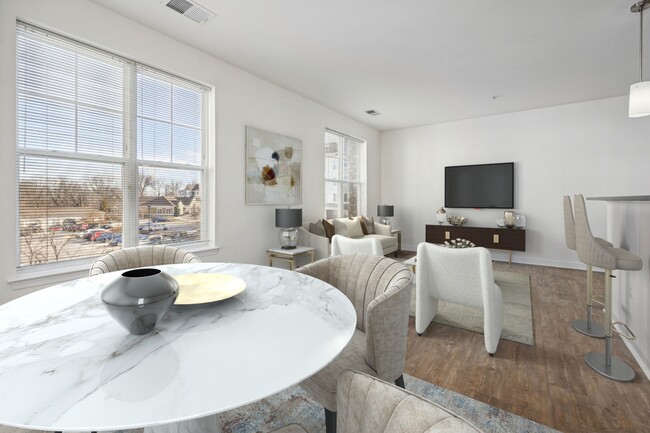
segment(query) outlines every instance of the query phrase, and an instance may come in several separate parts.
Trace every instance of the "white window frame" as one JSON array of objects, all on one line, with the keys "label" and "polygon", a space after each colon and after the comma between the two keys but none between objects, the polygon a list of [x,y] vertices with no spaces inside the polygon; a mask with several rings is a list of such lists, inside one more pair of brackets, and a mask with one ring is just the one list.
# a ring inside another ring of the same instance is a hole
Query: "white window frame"
[{"label": "white window frame", "polygon": [[[21,156],[40,156],[104,162],[122,163],[124,180],[123,187],[123,247],[138,245],[138,213],[139,207],[137,189],[138,172],[141,166],[181,169],[185,168],[200,171],[201,218],[200,219],[202,240],[180,243],[184,249],[196,251],[214,248],[213,231],[208,223],[214,219],[213,210],[211,206],[209,186],[212,182],[213,176],[210,170],[209,157],[210,140],[209,129],[213,124],[210,117],[214,94],[213,89],[206,85],[194,82],[106,51],[17,20],[16,28],[23,28],[63,40],[81,47],[90,52],[94,51],[112,56],[130,65],[125,92],[131,86],[135,86],[138,67],[149,69],[168,77],[176,82],[190,83],[195,87],[201,87],[204,91],[202,113],[201,161],[200,165],[142,161],[138,159],[136,147],[137,125],[136,92],[132,90],[124,100],[125,104],[123,146],[123,157],[93,157],[86,154],[77,154],[73,152],[53,151],[15,147],[17,162]],[[51,275],[58,274],[78,274],[81,269],[86,271],[88,265],[97,257],[85,257],[58,262],[51,262],[35,265],[20,265],[20,217],[17,192],[16,197],[16,278],[10,281],[12,288],[17,289],[34,286],[28,281],[39,280],[58,280]],[[58,278],[62,281],[68,278]]]},{"label": "white window frame", "polygon": [[[349,216],[344,214],[344,206],[346,193],[344,193],[343,185],[353,185],[357,186],[359,191],[358,206],[359,215],[366,215],[367,203],[367,193],[366,189],[367,181],[367,143],[365,140],[336,131],[332,129],[326,128],[324,138],[329,134],[336,136],[344,141],[348,140],[356,142],[360,147],[359,154],[360,159],[359,164],[358,181],[352,181],[343,179],[344,157],[341,149],[337,152],[338,156],[338,166],[339,178],[331,178],[327,177],[327,168],[325,172],[324,186],[328,183],[333,183],[337,184],[337,191],[335,195],[337,206],[337,218]],[[324,210],[324,217],[327,217],[327,207]],[[327,153],[325,153],[325,159],[324,163],[327,164]],[[325,146],[327,146],[327,140],[325,140]]]}]

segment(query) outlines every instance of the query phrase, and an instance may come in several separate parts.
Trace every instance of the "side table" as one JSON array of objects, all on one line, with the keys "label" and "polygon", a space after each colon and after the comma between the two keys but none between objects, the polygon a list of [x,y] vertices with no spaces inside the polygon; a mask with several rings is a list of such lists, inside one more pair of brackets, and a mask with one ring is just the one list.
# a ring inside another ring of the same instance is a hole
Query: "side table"
[{"label": "side table", "polygon": [[391,229],[391,234],[392,236],[397,238],[397,248],[396,253],[401,251],[401,229]]},{"label": "side table", "polygon": [[273,266],[273,260],[276,259],[285,261],[289,263],[289,269],[294,270],[296,266],[296,258],[304,254],[309,254],[310,258],[310,263],[314,261],[314,248],[310,247],[298,246],[294,249],[271,248],[267,250],[267,254],[270,268]]}]

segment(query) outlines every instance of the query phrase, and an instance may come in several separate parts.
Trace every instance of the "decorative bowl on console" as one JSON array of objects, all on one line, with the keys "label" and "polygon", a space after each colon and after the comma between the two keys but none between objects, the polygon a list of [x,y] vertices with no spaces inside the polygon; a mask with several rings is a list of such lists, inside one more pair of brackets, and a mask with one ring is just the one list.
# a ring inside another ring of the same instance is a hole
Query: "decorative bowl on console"
[{"label": "decorative bowl on console", "polygon": [[457,216],[449,216],[447,219],[448,221],[451,225],[459,227],[463,225],[469,221],[469,219],[465,217]]}]

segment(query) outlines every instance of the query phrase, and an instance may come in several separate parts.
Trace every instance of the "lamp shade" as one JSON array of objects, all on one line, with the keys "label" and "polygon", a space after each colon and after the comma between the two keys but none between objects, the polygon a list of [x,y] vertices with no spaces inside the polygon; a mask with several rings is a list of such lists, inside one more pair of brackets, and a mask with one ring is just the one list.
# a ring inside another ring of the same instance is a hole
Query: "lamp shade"
[{"label": "lamp shade", "polygon": [[643,81],[630,85],[629,108],[629,117],[641,117],[650,115],[650,81]]},{"label": "lamp shade", "polygon": [[378,205],[377,208],[377,216],[382,217],[393,217],[394,215],[394,205]]},{"label": "lamp shade", "polygon": [[285,209],[275,209],[275,227],[281,227],[285,228],[300,227],[302,224],[302,209],[292,209],[289,208]]}]

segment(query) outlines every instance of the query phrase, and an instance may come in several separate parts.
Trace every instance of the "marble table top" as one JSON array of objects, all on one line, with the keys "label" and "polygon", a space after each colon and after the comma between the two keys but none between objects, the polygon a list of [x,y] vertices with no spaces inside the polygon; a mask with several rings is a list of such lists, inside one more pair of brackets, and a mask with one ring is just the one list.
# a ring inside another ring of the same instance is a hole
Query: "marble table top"
[{"label": "marble table top", "polygon": [[232,409],[263,398],[294,385],[318,371],[336,357],[352,337],[357,322],[354,308],[345,295],[326,283],[295,272],[255,265],[211,263],[158,266],[170,275],[199,272],[213,272],[237,276],[247,283],[246,290],[233,298],[210,305],[173,307],[157,326],[157,330],[145,336],[130,335],[108,315],[99,297],[102,288],[122,272],[112,273],[77,280],[50,287],[0,306],[0,424],[41,430],[76,431],[118,430],[185,421]]}]

